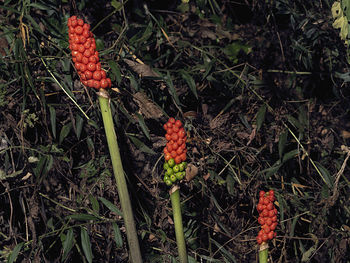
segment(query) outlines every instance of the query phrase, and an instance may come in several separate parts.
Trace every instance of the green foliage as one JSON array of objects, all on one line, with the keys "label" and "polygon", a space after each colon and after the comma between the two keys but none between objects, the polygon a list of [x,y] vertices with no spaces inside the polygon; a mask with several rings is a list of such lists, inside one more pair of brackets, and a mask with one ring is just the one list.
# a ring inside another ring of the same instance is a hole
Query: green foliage
[{"label": "green foliage", "polygon": [[[347,153],[342,150],[348,143],[348,108],[350,75],[348,65],[349,1],[242,1],[238,3],[230,1],[197,0],[172,3],[165,11],[153,1],[148,1],[145,7],[131,7],[131,1],[79,1],[76,11],[90,22],[97,39],[102,66],[113,81],[110,103],[133,202],[145,260],[149,262],[176,262],[177,257],[168,190],[163,182],[162,151],[164,146],[162,125],[170,115],[181,119],[188,133],[188,163],[199,168],[194,180],[181,184],[181,204],[189,262],[253,262],[256,258],[256,214],[257,189],[275,189],[280,221],[270,255],[273,261],[340,262],[349,250],[342,251],[348,236],[350,219]],[[66,20],[74,12],[67,1],[39,1],[5,1],[0,8],[0,51],[3,56],[0,63],[0,203],[3,208],[0,246],[3,261],[13,262],[40,258],[62,262],[78,258],[82,261],[122,261],[110,255],[127,255],[125,228],[118,196],[111,173],[111,168],[95,91],[85,89],[79,82],[69,56]],[[23,229],[23,218],[32,218],[34,228]],[[16,241],[9,231],[16,229]],[[11,208],[14,216],[10,221]]]}]

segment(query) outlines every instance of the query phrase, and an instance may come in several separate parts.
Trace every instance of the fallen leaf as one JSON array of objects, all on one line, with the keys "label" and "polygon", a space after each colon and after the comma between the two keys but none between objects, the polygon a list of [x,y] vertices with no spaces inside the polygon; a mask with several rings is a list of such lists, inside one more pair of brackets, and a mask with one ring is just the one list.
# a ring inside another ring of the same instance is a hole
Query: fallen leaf
[{"label": "fallen leaf", "polygon": [[198,168],[192,164],[188,164],[188,165],[186,169],[186,179],[187,181],[191,181],[198,173]]},{"label": "fallen leaf", "polygon": [[162,117],[163,115],[163,113],[159,106],[155,104],[152,100],[149,99],[145,93],[141,92],[137,92],[137,93],[133,95],[135,101],[138,105],[140,109],[141,114],[147,119],[157,119]]},{"label": "fallen leaf", "polygon": [[128,64],[129,68],[130,67],[138,74],[142,77],[160,77],[156,72],[151,69],[151,67],[145,64],[141,64],[128,59],[124,59],[124,62]]}]

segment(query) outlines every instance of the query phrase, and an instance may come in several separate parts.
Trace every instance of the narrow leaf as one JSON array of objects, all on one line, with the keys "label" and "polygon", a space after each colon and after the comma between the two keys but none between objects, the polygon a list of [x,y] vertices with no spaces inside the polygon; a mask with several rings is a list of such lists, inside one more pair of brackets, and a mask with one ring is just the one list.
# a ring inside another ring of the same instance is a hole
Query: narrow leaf
[{"label": "narrow leaf", "polygon": [[259,131],[265,119],[266,109],[266,105],[264,105],[266,104],[262,105],[259,109],[257,113],[256,120],[257,127],[257,131]]},{"label": "narrow leaf", "polygon": [[140,114],[136,113],[136,115],[138,119],[138,121],[143,132],[145,134],[148,139],[149,141],[150,139],[150,135],[149,130],[145,123],[143,116]]},{"label": "narrow leaf", "polygon": [[76,114],[75,122],[76,124],[76,134],[78,141],[80,138],[83,126],[84,120],[79,114]]},{"label": "narrow leaf", "polygon": [[95,216],[88,214],[75,214],[67,216],[67,218],[83,221],[97,220],[98,218]]},{"label": "narrow leaf", "polygon": [[286,143],[287,142],[288,134],[286,131],[284,131],[280,134],[279,139],[278,146],[279,156],[280,160],[282,158],[282,154],[283,154]]},{"label": "narrow leaf", "polygon": [[91,245],[88,233],[86,229],[82,227],[81,230],[81,242],[84,253],[86,258],[89,263],[92,263],[92,259],[93,257],[92,252]]},{"label": "narrow leaf", "polygon": [[114,237],[116,244],[117,248],[121,248],[123,246],[123,242],[122,237],[119,226],[115,223],[113,222],[112,224],[114,232]]},{"label": "narrow leaf", "polygon": [[65,260],[73,246],[73,239],[74,241],[73,231],[71,227],[67,232],[65,239],[63,243],[63,254],[62,259]]},{"label": "narrow leaf", "polygon": [[331,179],[331,176],[328,170],[322,165],[318,162],[314,161],[316,162],[314,162],[317,167],[319,170],[321,174],[320,175],[322,179],[327,185],[328,187],[332,187],[333,183]]},{"label": "narrow leaf", "polygon": [[187,83],[192,92],[197,99],[198,99],[198,96],[195,82],[191,75],[186,71],[182,70],[180,72],[182,76],[182,77]]},{"label": "narrow leaf", "polygon": [[72,127],[72,123],[70,121],[69,123],[63,126],[60,133],[59,139],[59,143],[60,145],[63,141],[68,135],[69,134]]},{"label": "narrow leaf", "polygon": [[55,109],[51,106],[49,106],[50,120],[52,133],[54,138],[56,138],[56,113]]},{"label": "narrow leaf", "polygon": [[154,155],[155,154],[156,154],[152,149],[147,146],[141,141],[135,137],[130,135],[128,135],[128,136],[138,149],[146,153]]},{"label": "narrow leaf", "polygon": [[22,243],[17,244],[13,250],[12,251],[8,258],[8,263],[12,263],[15,262],[16,259],[20,251],[24,244],[24,242],[20,242]]},{"label": "narrow leaf", "polygon": [[93,211],[98,215],[99,215],[99,211],[100,209],[99,204],[96,198],[92,195],[90,195],[89,198],[90,201],[92,206]]},{"label": "narrow leaf", "polygon": [[121,211],[112,203],[106,199],[102,197],[99,197],[99,198],[104,205],[111,211],[120,216],[123,217],[123,215]]},{"label": "narrow leaf", "polygon": [[117,65],[115,61],[111,60],[109,60],[108,63],[110,67],[112,72],[111,77],[112,77],[112,81],[117,81],[117,83],[118,85],[121,81],[121,73],[118,66]]}]

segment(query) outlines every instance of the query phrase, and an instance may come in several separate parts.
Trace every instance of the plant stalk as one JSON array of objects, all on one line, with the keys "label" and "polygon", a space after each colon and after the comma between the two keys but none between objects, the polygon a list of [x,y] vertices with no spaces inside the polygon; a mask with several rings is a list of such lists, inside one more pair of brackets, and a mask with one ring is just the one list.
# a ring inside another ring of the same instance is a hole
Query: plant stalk
[{"label": "plant stalk", "polygon": [[264,242],[260,245],[259,252],[259,263],[267,263],[268,261],[268,244]]},{"label": "plant stalk", "polygon": [[102,89],[98,92],[100,107],[101,111],[104,125],[105,132],[113,168],[114,176],[116,181],[118,192],[119,197],[123,214],[130,254],[130,258],[132,263],[141,263],[142,259],[134,219],[132,208],[126,181],[120,155],[117,139],[113,123],[113,120],[109,103],[109,96],[108,92]]},{"label": "plant stalk", "polygon": [[180,263],[188,263],[188,259],[186,249],[183,227],[181,211],[180,196],[180,189],[178,186],[174,186],[170,191],[170,197],[172,205],[175,231],[176,239],[177,244]]}]

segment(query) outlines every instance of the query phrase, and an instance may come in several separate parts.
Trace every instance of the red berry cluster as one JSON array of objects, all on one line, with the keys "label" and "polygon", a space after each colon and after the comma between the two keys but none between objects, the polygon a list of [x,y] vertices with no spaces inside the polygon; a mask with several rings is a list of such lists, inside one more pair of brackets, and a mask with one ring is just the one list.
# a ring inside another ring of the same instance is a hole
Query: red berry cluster
[{"label": "red berry cluster", "polygon": [[276,232],[273,231],[276,229],[277,223],[277,210],[275,207],[273,202],[275,201],[274,190],[267,191],[269,192],[260,191],[259,196],[259,202],[257,206],[257,209],[259,213],[258,221],[261,226],[261,229],[258,234],[257,239],[258,244],[260,244],[276,237]]},{"label": "red berry cluster", "polygon": [[81,19],[79,19],[75,16],[73,16],[68,19],[69,47],[72,52],[73,61],[80,77],[81,81],[84,85],[89,87],[98,89],[111,87],[111,82],[110,78],[106,78],[106,73],[101,67],[99,60],[99,55],[97,50],[96,52],[96,45],[95,40],[91,31],[90,30],[90,25],[86,23]]},{"label": "red berry cluster", "polygon": [[185,130],[182,126],[182,122],[171,117],[168,121],[168,122],[164,124],[163,128],[167,131],[165,136],[167,141],[166,147],[164,148],[165,160],[168,161],[173,158],[174,159],[176,164],[180,164],[182,162],[186,161],[186,151],[187,153],[186,144],[186,139],[187,139]]}]

